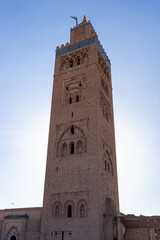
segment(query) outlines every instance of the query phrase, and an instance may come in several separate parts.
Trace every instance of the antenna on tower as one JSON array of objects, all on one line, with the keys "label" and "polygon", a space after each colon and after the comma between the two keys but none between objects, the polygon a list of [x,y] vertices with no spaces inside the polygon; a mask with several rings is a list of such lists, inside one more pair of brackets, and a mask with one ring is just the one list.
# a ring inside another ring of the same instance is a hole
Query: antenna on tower
[{"label": "antenna on tower", "polygon": [[71,19],[72,17],[75,21],[76,19],[76,27],[78,24],[78,20],[76,16],[71,16]]}]

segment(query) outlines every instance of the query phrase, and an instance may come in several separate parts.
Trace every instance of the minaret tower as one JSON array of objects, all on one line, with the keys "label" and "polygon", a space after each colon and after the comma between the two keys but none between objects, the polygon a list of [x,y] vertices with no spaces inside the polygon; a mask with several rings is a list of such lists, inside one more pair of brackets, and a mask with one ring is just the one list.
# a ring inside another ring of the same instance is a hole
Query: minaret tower
[{"label": "minaret tower", "polygon": [[117,239],[116,221],[119,210],[116,158],[112,94],[111,69],[110,61],[98,39],[98,37],[91,23],[84,17],[83,22],[70,30],[70,42],[56,48],[56,53],[53,94],[52,100],[50,124],[48,147],[46,172],[43,207],[41,229],[41,240],[49,240],[53,239],[58,240],[108,240]]}]

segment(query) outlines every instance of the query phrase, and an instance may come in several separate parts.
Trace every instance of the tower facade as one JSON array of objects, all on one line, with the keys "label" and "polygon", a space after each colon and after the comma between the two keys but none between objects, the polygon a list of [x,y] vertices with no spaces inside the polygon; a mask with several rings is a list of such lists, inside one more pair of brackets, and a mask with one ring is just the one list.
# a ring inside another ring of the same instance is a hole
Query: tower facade
[{"label": "tower facade", "polygon": [[117,175],[113,110],[111,72],[111,66],[110,61],[99,41],[96,33],[91,23],[84,18],[83,22],[70,30],[70,43],[56,48],[56,53],[53,94],[52,99],[49,136],[46,171],[44,195],[41,226],[41,240],[59,239],[90,240],[117,239],[117,223],[115,217],[119,211]]}]

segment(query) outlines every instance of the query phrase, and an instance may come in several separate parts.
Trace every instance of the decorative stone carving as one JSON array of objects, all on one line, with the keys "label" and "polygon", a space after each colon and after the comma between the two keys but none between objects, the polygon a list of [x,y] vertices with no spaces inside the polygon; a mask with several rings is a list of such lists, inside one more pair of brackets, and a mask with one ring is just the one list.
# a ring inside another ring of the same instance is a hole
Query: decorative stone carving
[{"label": "decorative stone carving", "polygon": [[65,106],[67,106],[67,105],[82,101],[83,97],[83,91],[85,87],[85,77],[80,77],[82,78],[72,79],[68,81],[65,81],[64,84],[63,99],[64,99],[63,101]]},{"label": "decorative stone carving", "polygon": [[111,81],[110,70],[107,64],[100,53],[98,51],[98,63],[100,67],[100,68],[105,76],[109,82]]},{"label": "decorative stone carving", "polygon": [[79,65],[83,63],[87,63],[88,61],[88,57],[89,59],[88,55],[89,47],[85,47],[85,48],[80,49],[82,50],[75,51],[69,54],[67,54],[61,58],[60,69],[60,71],[64,71],[69,68],[71,68],[75,66]]},{"label": "decorative stone carving", "polygon": [[103,156],[104,162],[104,167],[107,172],[113,176],[113,166],[111,157],[109,151],[108,150],[106,151],[105,152]]},{"label": "decorative stone carving", "polygon": [[[86,137],[82,129],[75,125],[72,125],[64,131],[60,137],[58,141],[57,148],[57,156],[62,157],[72,154],[78,154],[86,151]],[[72,132],[73,130],[74,128],[74,132]]]},{"label": "decorative stone carving", "polygon": [[101,86],[107,96],[109,96],[109,90],[107,82],[102,78],[101,79]]},{"label": "decorative stone carving", "polygon": [[103,114],[104,117],[107,121],[112,120],[111,115],[110,104],[108,100],[106,98],[102,92],[101,90],[100,92],[100,104]]}]

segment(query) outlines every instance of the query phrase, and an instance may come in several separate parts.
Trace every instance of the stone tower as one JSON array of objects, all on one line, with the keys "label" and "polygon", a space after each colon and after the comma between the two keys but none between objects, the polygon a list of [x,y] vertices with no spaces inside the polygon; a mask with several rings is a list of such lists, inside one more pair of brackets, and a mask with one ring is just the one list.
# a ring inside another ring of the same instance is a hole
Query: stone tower
[{"label": "stone tower", "polygon": [[61,239],[82,240],[105,240],[117,239],[117,216],[119,209],[117,175],[113,111],[111,73],[111,66],[110,61],[98,39],[98,37],[91,23],[84,17],[83,22],[70,30],[70,42],[56,48],[56,53],[53,94],[52,100],[50,124],[47,160],[41,230],[41,240]]}]

